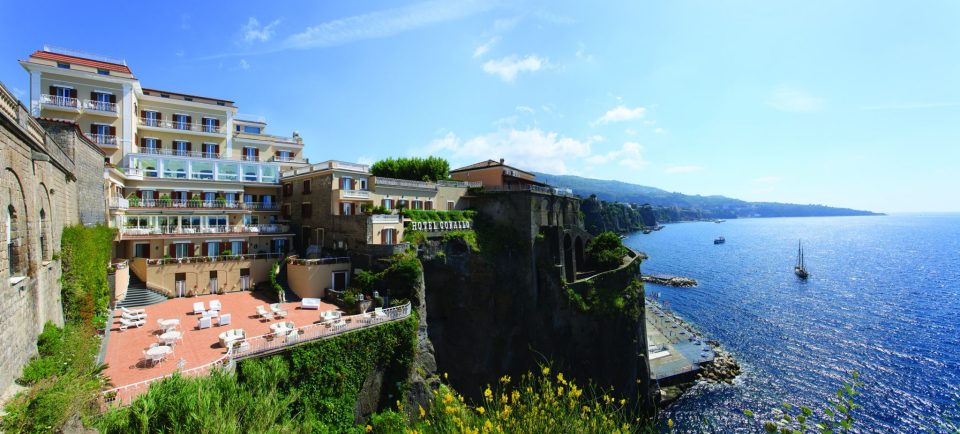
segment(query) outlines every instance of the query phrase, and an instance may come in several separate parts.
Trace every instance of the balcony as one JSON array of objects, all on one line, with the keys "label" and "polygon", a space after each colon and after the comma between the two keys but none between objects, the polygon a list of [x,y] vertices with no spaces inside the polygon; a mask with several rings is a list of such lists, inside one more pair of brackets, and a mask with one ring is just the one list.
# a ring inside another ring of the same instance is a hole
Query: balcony
[{"label": "balcony", "polygon": [[255,162],[260,161],[259,157],[255,155],[251,155],[243,154],[241,156],[241,161],[253,161]]},{"label": "balcony", "polygon": [[331,160],[323,162],[314,164],[304,167],[288,170],[283,172],[281,176],[285,177],[294,176],[318,171],[335,169],[369,174],[369,166],[361,164],[344,162],[340,161]]},{"label": "balcony", "polygon": [[340,192],[340,197],[344,199],[370,199],[370,192],[367,190],[353,190],[341,189]]},{"label": "balcony", "polygon": [[397,224],[401,222],[401,217],[397,214],[375,214],[370,216],[370,221],[374,224]]},{"label": "balcony", "polygon": [[148,209],[200,210],[216,210],[257,211],[275,211],[279,210],[279,204],[272,202],[249,202],[218,200],[210,201],[194,200],[156,199],[144,199],[133,197],[129,198],[113,197],[109,203],[110,209],[135,209],[139,210]]},{"label": "balcony", "polygon": [[219,153],[198,151],[192,151],[169,149],[163,149],[140,147],[137,152],[145,154],[171,156],[196,158],[219,159],[222,157]]},{"label": "balcony", "polygon": [[106,114],[116,115],[118,111],[116,103],[94,100],[84,100],[83,107],[85,111],[105,113]]},{"label": "balcony", "polygon": [[230,255],[208,256],[196,256],[176,258],[146,259],[145,262],[147,266],[162,266],[166,265],[219,262],[240,261],[262,259],[271,259],[275,260],[281,258],[283,255],[279,253],[258,253],[256,254],[244,254]]},{"label": "balcony", "polygon": [[116,136],[112,135],[98,134],[91,134],[90,138],[100,146],[117,146],[117,140]]},{"label": "balcony", "polygon": [[[130,176],[130,172],[139,175],[139,181],[145,178],[158,179],[213,181],[277,184],[279,180],[279,165],[275,163],[256,163],[212,158],[204,159],[194,158],[184,155],[166,155],[162,153],[147,153],[140,152],[128,154],[125,158],[126,162],[121,163],[128,168],[121,169]],[[208,158],[214,154],[207,154]]]},{"label": "balcony", "polygon": [[213,226],[197,225],[132,227],[124,226],[119,229],[121,238],[126,239],[137,238],[180,237],[187,238],[194,237],[217,236],[227,234],[246,236],[268,235],[289,233],[289,226],[278,224],[266,224],[262,225],[233,225]]},{"label": "balcony", "polygon": [[209,124],[191,123],[178,121],[150,119],[141,117],[138,121],[139,126],[144,128],[151,129],[171,130],[180,131],[187,131],[206,134],[216,134],[221,135],[225,133],[225,127],[219,127]]},{"label": "balcony", "polygon": [[71,111],[79,112],[80,108],[80,103],[76,98],[45,94],[44,94],[41,97],[41,104],[52,108],[65,109]]},{"label": "balcony", "polygon": [[391,178],[375,177],[374,179],[374,183],[377,187],[384,186],[389,187],[408,188],[437,191],[439,186],[436,183],[420,181],[415,181]]}]

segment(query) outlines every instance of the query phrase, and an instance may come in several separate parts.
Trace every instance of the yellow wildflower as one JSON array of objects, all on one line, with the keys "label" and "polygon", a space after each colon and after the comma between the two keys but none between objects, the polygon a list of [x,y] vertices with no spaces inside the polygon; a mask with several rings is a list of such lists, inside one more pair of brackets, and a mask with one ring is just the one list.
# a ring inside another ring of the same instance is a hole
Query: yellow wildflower
[{"label": "yellow wildflower", "polygon": [[507,375],[505,375],[500,378],[500,383],[505,385],[511,382],[511,377]]},{"label": "yellow wildflower", "polygon": [[668,418],[667,424],[670,429],[672,429],[674,425],[672,418],[670,418],[669,420]]},{"label": "yellow wildflower", "polygon": [[623,406],[626,404],[626,400],[625,399],[621,399],[620,401],[620,405]]},{"label": "yellow wildflower", "polygon": [[485,408],[482,406],[478,406],[476,410],[480,415],[483,415],[485,412]]},{"label": "yellow wildflower", "polygon": [[447,404],[451,403],[454,399],[452,395],[448,392],[444,395],[443,401],[446,405]]},{"label": "yellow wildflower", "polygon": [[447,380],[448,378],[448,373],[444,372],[443,375],[444,379]]},{"label": "yellow wildflower", "polygon": [[445,406],[445,413],[450,414],[452,414],[456,412],[456,408],[451,406]]},{"label": "yellow wildflower", "polygon": [[484,428],[487,430],[492,430],[493,428],[493,426],[490,420],[488,420],[490,419],[486,420],[484,424]]},{"label": "yellow wildflower", "polygon": [[561,384],[566,384],[566,380],[564,378],[562,373],[558,373],[557,376],[557,381]]},{"label": "yellow wildflower", "polygon": [[548,367],[543,367],[542,372],[542,373],[544,376],[549,375],[550,371],[550,368]]},{"label": "yellow wildflower", "polygon": [[371,432],[373,429],[374,428],[370,425],[366,425],[365,430],[367,432]]},{"label": "yellow wildflower", "polygon": [[485,389],[484,394],[485,398],[489,399],[492,398],[492,391],[489,386]]},{"label": "yellow wildflower", "polygon": [[426,414],[425,411],[425,409],[421,406],[423,405],[418,405],[419,409],[420,419],[424,418]]},{"label": "yellow wildflower", "polygon": [[516,390],[513,390],[511,394],[511,399],[513,403],[515,403],[519,400],[520,396],[520,392]]}]

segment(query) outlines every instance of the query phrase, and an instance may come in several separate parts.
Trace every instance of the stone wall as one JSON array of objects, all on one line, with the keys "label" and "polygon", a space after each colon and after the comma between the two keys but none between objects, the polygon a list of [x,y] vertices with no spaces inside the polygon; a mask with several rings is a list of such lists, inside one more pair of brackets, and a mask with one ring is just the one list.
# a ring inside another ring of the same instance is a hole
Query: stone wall
[{"label": "stone wall", "polygon": [[[103,222],[103,198],[103,154],[87,140],[79,136],[75,127],[53,128],[50,134],[0,85],[0,166],[3,172],[0,178],[0,280],[0,364],[0,390],[6,389],[20,373],[22,367],[36,352],[36,338],[47,321],[62,325],[63,319],[59,279],[62,271],[58,256],[63,226],[80,223],[81,201],[89,201],[99,208],[99,220],[90,213],[89,223]],[[88,186],[100,185],[99,189],[90,187],[81,195],[80,184]]]}]

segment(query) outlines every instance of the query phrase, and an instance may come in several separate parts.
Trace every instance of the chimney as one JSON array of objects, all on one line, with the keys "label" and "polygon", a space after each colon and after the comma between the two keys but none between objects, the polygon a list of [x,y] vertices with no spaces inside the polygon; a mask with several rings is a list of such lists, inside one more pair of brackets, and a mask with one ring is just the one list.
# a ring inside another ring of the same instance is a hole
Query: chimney
[{"label": "chimney", "polygon": [[500,158],[500,161],[499,161],[501,165],[503,165],[505,160],[502,158]]}]

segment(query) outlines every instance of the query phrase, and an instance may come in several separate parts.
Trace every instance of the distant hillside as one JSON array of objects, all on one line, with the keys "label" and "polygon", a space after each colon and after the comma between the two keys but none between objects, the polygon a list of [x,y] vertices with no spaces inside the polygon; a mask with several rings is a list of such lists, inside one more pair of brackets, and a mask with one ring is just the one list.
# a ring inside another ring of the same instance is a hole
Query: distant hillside
[{"label": "distant hillside", "polygon": [[749,217],[784,217],[881,215],[875,212],[817,205],[809,205],[768,202],[749,202],[717,195],[710,196],[692,195],[666,191],[662,189],[617,181],[601,180],[568,175],[554,175],[542,173],[536,173],[538,179],[554,186],[570,188],[577,194],[583,197],[596,195],[598,199],[609,202],[619,202],[637,205],[648,204],[658,209],[659,222],[683,220]]}]

